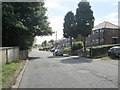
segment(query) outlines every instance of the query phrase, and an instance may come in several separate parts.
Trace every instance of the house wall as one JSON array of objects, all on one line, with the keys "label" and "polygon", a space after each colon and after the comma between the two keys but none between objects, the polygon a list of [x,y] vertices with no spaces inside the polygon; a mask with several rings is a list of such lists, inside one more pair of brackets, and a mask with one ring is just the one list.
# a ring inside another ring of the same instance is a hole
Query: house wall
[{"label": "house wall", "polygon": [[[112,44],[113,42],[112,37],[118,37],[119,35],[119,40],[120,38],[120,30],[118,34],[118,30],[108,29],[102,29],[100,30],[101,29],[92,31],[92,34],[90,36],[86,37],[86,44],[87,46],[94,45],[99,45],[108,44]],[[120,40],[119,41],[120,44]]]},{"label": "house wall", "polygon": [[103,44],[103,31],[99,30],[95,31],[97,30],[94,30],[91,35],[86,38],[87,43],[86,44],[87,46],[94,45],[99,45]]},{"label": "house wall", "polygon": [[118,37],[118,30],[110,30],[106,29],[104,33],[104,44],[114,44],[113,41],[112,37]]},{"label": "house wall", "polygon": [[118,43],[120,43],[120,30],[119,28],[118,35]]}]

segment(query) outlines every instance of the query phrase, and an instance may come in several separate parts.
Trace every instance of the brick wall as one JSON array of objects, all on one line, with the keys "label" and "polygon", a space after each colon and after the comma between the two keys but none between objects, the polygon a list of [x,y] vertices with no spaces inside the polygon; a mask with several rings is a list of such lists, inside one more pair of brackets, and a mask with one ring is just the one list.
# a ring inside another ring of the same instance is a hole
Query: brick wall
[{"label": "brick wall", "polygon": [[[120,30],[118,33],[118,30],[108,29],[102,29],[105,31],[102,32],[100,31],[96,33],[92,33],[90,36],[86,37],[86,42],[87,40],[86,45],[89,46],[90,46],[92,42],[92,45],[98,45],[109,44],[113,44],[113,39],[114,37],[118,37],[119,39],[118,41],[117,39],[117,44],[119,42],[120,44]],[[95,31],[96,30],[92,31],[95,32]]]}]

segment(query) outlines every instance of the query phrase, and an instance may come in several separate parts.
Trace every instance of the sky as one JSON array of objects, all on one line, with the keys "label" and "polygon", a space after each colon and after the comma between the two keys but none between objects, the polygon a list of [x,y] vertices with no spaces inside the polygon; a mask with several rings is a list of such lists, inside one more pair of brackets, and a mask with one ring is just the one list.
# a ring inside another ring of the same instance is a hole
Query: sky
[{"label": "sky", "polygon": [[[47,9],[46,15],[48,16],[48,20],[50,23],[51,28],[52,26],[52,31],[57,31],[57,40],[61,39],[62,37],[63,39],[63,30],[64,16],[68,13],[66,12],[71,11],[75,14],[76,14],[76,10],[78,7],[78,3],[82,0],[45,0],[45,6]],[[119,0],[95,0],[97,1],[93,0],[88,0],[90,3],[92,11],[93,9],[93,14],[95,18],[95,26],[104,21],[107,21],[112,23],[118,25],[118,4]],[[36,37],[37,41],[36,39],[36,44],[40,44],[44,41],[46,41],[44,40],[50,41],[51,39],[56,40],[56,34],[51,35],[53,36],[46,36],[40,37]]]}]

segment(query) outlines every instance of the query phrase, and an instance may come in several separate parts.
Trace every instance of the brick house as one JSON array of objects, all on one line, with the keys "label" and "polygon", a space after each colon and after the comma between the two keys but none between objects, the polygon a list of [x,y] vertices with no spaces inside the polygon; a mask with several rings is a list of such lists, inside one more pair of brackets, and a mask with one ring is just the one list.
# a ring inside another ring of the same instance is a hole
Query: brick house
[{"label": "brick house", "polygon": [[115,44],[120,43],[120,27],[109,22],[103,21],[105,22],[103,22],[96,26],[92,29],[92,34],[87,37],[86,38],[86,45],[89,46],[92,44],[92,45],[96,45],[111,44]]}]

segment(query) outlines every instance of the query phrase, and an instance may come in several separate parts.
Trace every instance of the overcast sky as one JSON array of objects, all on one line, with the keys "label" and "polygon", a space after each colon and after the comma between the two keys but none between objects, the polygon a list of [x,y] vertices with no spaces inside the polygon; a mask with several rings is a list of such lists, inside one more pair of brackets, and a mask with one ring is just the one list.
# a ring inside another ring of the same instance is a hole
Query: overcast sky
[{"label": "overcast sky", "polygon": [[[78,3],[82,0],[45,0],[45,7],[47,7],[47,11],[48,10],[46,14],[47,15],[49,19],[48,19],[50,23],[50,27],[51,26],[53,31],[57,31],[57,38],[57,39],[61,39],[63,36],[63,27],[64,17],[68,11],[72,11],[75,15],[76,11],[77,6],[78,8]],[[95,25],[97,25],[102,22],[105,21],[111,22],[112,23],[118,25],[118,0],[97,0],[95,1],[97,2],[93,2],[96,0],[88,0],[90,2],[91,8],[93,11],[93,12],[95,19]],[[37,37],[37,42],[35,43],[40,44],[45,40],[47,40],[48,41],[52,39],[55,40],[55,36],[56,36],[54,33],[52,36],[41,37]]]}]

